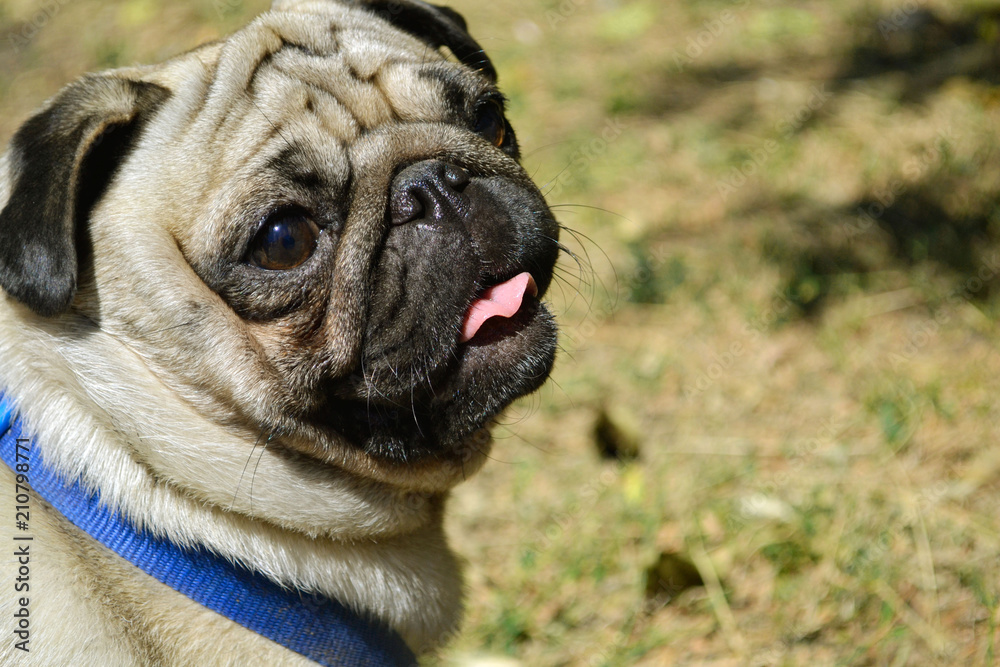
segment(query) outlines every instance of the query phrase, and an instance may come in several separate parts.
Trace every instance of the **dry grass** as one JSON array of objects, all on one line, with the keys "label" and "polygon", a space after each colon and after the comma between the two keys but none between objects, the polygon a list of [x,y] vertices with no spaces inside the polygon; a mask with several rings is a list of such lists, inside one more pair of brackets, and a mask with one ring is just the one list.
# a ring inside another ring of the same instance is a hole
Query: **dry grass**
[{"label": "dry grass", "polygon": [[[471,656],[507,656],[527,665],[990,665],[997,660],[1000,524],[1000,368],[996,274],[1000,271],[998,123],[1000,23],[996,4],[958,2],[872,3],[618,0],[480,3],[454,2],[498,63],[529,168],[548,188],[583,268],[568,257],[553,297],[563,322],[563,353],[552,383],[509,413],[491,466],[457,491],[449,522],[455,546],[469,561],[470,610],[464,633],[433,664],[467,663]],[[39,101],[83,69],[162,57],[237,25],[265,4],[190,0],[163,6],[144,0],[66,3],[23,50],[10,49],[8,36],[36,12],[37,3],[7,0],[0,3],[0,134],[6,137]],[[604,461],[597,456],[593,427],[602,412],[638,439],[642,458],[629,464]],[[668,576],[647,596],[647,571],[663,553],[676,554],[697,572],[678,584]]]}]

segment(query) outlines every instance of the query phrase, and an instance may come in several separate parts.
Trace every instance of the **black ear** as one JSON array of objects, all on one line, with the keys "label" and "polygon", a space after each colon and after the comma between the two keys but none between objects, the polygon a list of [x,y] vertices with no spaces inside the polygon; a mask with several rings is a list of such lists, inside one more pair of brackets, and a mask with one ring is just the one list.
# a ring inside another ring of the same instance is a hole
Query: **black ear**
[{"label": "black ear", "polygon": [[464,64],[479,71],[492,81],[497,81],[497,73],[492,63],[480,45],[469,35],[464,18],[457,12],[449,8],[415,0],[363,0],[361,4],[373,10],[382,18],[399,28],[414,35],[434,48],[445,46]]},{"label": "black ear", "polygon": [[9,197],[0,214],[0,288],[41,315],[55,315],[67,309],[76,291],[78,267],[77,246],[77,223],[97,200],[109,182],[145,111],[155,108],[168,96],[168,91],[158,85],[103,75],[91,75],[66,87],[40,112],[25,123],[12,138],[8,155]]}]

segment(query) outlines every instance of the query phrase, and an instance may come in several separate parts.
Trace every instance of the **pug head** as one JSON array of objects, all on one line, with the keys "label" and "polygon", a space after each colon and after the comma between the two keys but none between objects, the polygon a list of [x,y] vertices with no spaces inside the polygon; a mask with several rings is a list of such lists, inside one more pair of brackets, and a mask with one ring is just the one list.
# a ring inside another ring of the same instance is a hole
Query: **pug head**
[{"label": "pug head", "polygon": [[519,151],[492,65],[456,12],[421,2],[316,2],[281,2],[242,31],[161,65],[89,75],[60,93],[14,135],[0,181],[0,286],[33,318],[85,320],[122,344],[122,358],[139,359],[155,381],[204,418],[284,452],[407,489],[444,490],[477,469],[489,450],[488,426],[511,401],[538,388],[551,370],[556,346],[556,324],[542,302],[558,252],[558,227],[541,194],[518,163]]}]

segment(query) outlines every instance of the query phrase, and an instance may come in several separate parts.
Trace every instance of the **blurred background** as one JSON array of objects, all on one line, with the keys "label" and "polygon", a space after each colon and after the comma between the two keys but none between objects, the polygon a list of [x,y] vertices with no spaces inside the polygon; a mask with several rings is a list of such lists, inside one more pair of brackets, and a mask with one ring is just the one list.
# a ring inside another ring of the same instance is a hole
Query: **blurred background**
[{"label": "blurred background", "polygon": [[[991,665],[997,661],[1000,552],[1000,296],[1000,4],[968,1],[566,0],[452,1],[498,66],[527,168],[542,186],[564,227],[565,254],[550,298],[562,324],[562,350],[552,382],[510,411],[498,432],[493,462],[456,492],[449,519],[450,539],[468,563],[469,610],[463,632],[426,665],[780,665]],[[162,59],[229,32],[268,6],[265,0],[0,0],[0,136],[4,141],[47,96],[84,71]]]}]

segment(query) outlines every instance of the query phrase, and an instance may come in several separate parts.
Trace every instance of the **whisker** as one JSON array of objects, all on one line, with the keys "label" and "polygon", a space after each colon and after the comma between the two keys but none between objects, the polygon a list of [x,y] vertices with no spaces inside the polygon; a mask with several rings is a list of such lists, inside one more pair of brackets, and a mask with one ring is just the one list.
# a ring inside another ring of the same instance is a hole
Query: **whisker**
[{"label": "whisker", "polygon": [[252,504],[253,500],[253,487],[256,475],[258,469],[268,444],[273,436],[273,434],[269,434],[267,440],[261,448],[261,451],[255,464],[253,471],[251,475],[249,495],[249,511],[252,512],[253,508]]},{"label": "whisker", "polygon": [[[238,496],[239,491],[248,468],[254,452],[264,437],[266,431],[261,431],[261,432],[257,439],[253,444],[242,471],[230,505],[228,510],[232,511]],[[252,505],[252,478],[251,481],[251,496],[250,501]],[[264,446],[266,447],[266,442]]]}]

